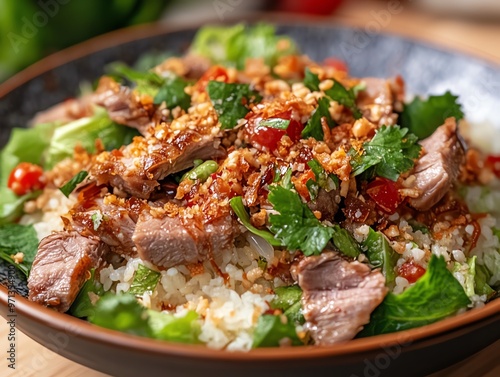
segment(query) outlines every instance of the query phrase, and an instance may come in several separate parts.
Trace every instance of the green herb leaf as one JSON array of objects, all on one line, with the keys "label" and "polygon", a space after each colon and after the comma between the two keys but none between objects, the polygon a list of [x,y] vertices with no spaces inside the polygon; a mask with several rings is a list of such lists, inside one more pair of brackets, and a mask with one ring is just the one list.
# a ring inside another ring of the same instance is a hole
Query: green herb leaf
[{"label": "green herb leaf", "polygon": [[268,231],[259,229],[255,227],[251,224],[250,217],[247,212],[244,206],[243,201],[241,196],[231,198],[230,203],[231,207],[242,223],[247,229],[249,231],[254,234],[263,238],[273,246],[281,246],[281,242],[275,238],[273,234]]},{"label": "green herb leaf", "polygon": [[291,179],[293,171],[291,168],[288,168],[282,178],[280,184],[282,187],[289,190],[293,188],[294,187],[292,181],[291,183]]},{"label": "green herb leaf", "polygon": [[309,67],[306,67],[304,76],[304,80],[303,82],[306,87],[312,91],[320,91],[319,85],[320,83],[319,77],[310,70]]},{"label": "green herb leaf", "polygon": [[259,317],[254,333],[253,348],[268,347],[278,347],[283,340],[288,338],[293,346],[298,346],[303,344],[298,337],[296,332],[295,325],[289,321],[286,316],[280,316],[268,315],[266,314]]},{"label": "green herb leaf", "polygon": [[155,73],[150,71],[142,72],[134,69],[121,62],[111,64],[106,68],[112,76],[118,76],[124,78],[129,81],[135,84],[135,90],[142,94],[147,94],[154,98],[157,95],[160,88],[164,83],[164,79]]},{"label": "green herb leaf", "polygon": [[55,131],[48,147],[45,168],[50,169],[57,163],[65,158],[73,156],[74,149],[76,145],[80,145],[86,149],[89,153],[95,153],[95,141],[100,138],[106,150],[112,150],[131,143],[133,137],[140,135],[136,129],[131,128],[117,124],[110,120],[105,110],[101,108],[93,117],[87,118],[82,118],[59,127]]},{"label": "green herb leaf", "polygon": [[311,169],[315,176],[316,181],[321,188],[328,192],[329,192],[335,189],[339,186],[339,181],[336,176],[332,174],[328,175],[319,162],[315,158],[307,163]]},{"label": "green herb leaf", "polygon": [[305,139],[306,138],[312,137],[319,141],[323,141],[324,137],[324,134],[321,122],[321,118],[325,117],[327,124],[331,127],[335,124],[331,116],[329,111],[330,101],[328,98],[324,97],[318,100],[318,106],[306,125],[301,134],[301,137]]},{"label": "green herb leaf", "polygon": [[372,140],[363,144],[364,153],[360,154],[352,148],[348,153],[351,158],[352,174],[356,176],[372,168],[374,175],[387,178],[396,181],[401,173],[408,171],[414,166],[414,159],[418,158],[421,148],[417,143],[417,137],[407,131],[409,130],[398,126],[382,126],[376,133]]},{"label": "green herb leaf", "polygon": [[76,175],[69,181],[63,186],[59,190],[68,198],[70,195],[81,182],[83,182],[88,175],[88,171],[81,171]]},{"label": "green herb leaf", "polygon": [[326,95],[331,98],[331,100],[335,101],[344,106],[350,109],[355,119],[358,119],[362,117],[362,115],[356,104],[356,96],[353,89],[346,89],[341,83],[334,79],[332,79],[334,83],[333,87],[325,92]]},{"label": "green herb leaf", "polygon": [[197,313],[193,311],[189,311],[184,317],[176,317],[173,315],[150,310],[148,310],[148,322],[152,333],[152,337],[156,339],[181,343],[188,344],[197,344],[201,343],[198,338],[201,331],[201,327],[199,323],[199,317]]},{"label": "green herb leaf", "polygon": [[422,100],[417,97],[410,103],[405,105],[400,117],[401,126],[407,128],[420,139],[424,139],[429,136],[440,126],[441,126],[448,117],[454,117],[457,121],[463,118],[464,114],[462,111],[461,106],[457,101],[459,97],[447,92],[445,94],[437,96],[429,96],[427,100]]},{"label": "green herb leaf", "polygon": [[393,250],[385,236],[381,232],[377,232],[371,228],[369,230],[368,236],[361,246],[365,252],[370,264],[376,268],[381,268],[382,272],[386,279],[386,285],[390,285],[394,283],[396,276],[395,269],[398,258],[399,260],[399,255]]},{"label": "green herb leaf", "polygon": [[282,310],[283,314],[288,318],[290,322],[298,324],[306,323],[302,312],[302,306],[301,302],[302,294],[302,290],[299,286],[295,285],[294,286],[280,287],[275,288],[275,298],[271,301],[270,306],[273,309],[277,309]]},{"label": "green herb leaf", "polygon": [[[6,224],[1,226],[0,227],[0,258],[16,267],[28,277],[32,264],[37,252],[39,243],[36,231],[35,230],[32,225],[25,226],[18,224]],[[23,261],[18,264],[10,256],[18,253],[23,253]]]},{"label": "green herb leaf", "polygon": [[361,253],[360,247],[351,235],[346,229],[340,227],[340,226],[336,224],[332,227],[333,233],[332,240],[336,248],[344,254],[350,257],[355,258]]},{"label": "green herb leaf", "polygon": [[317,255],[321,253],[334,233],[333,229],[325,226],[317,219],[309,208],[301,200],[298,194],[293,191],[280,186],[269,186],[269,191],[268,200],[273,205],[274,209],[280,213],[279,215],[271,214],[269,220],[271,225],[270,229],[281,242],[285,246],[290,250],[300,250],[306,255]]},{"label": "green herb leaf", "polygon": [[363,337],[388,333],[414,328],[439,321],[454,314],[460,309],[466,307],[470,302],[461,285],[447,268],[444,258],[433,255],[429,263],[427,272],[412,286],[402,293],[397,295],[392,293],[388,294],[380,306],[372,313],[370,322],[358,336]]},{"label": "green herb leaf", "polygon": [[240,119],[243,119],[249,111],[248,106],[251,103],[259,103],[262,97],[255,91],[250,90],[249,84],[241,84],[227,83],[216,81],[210,81],[207,86],[207,92],[219,117],[219,122],[221,123],[222,129],[231,129],[235,127]]},{"label": "green herb leaf", "polygon": [[101,296],[104,294],[104,290],[101,284],[96,280],[95,275],[95,269],[91,269],[91,278],[85,282],[72,305],[69,310],[69,314],[75,317],[80,318],[85,318],[90,317],[94,315],[95,309],[95,304],[92,303],[91,295]]},{"label": "green herb leaf", "polygon": [[159,105],[164,102],[166,103],[168,109],[172,109],[178,106],[180,106],[183,110],[187,111],[191,104],[191,96],[186,93],[185,90],[186,86],[188,86],[188,82],[177,76],[176,76],[166,79],[165,83],[162,85],[157,94],[154,98],[154,104]]},{"label": "green herb leaf", "polygon": [[486,295],[488,300],[489,299],[496,295],[496,292],[488,283],[491,277],[488,270],[482,265],[476,264],[475,269],[476,267],[476,272],[474,280],[475,284],[475,292],[479,295]]},{"label": "green herb leaf", "polygon": [[278,118],[268,118],[270,119],[261,120],[258,125],[258,127],[268,127],[283,130],[287,130],[290,123],[290,120]]},{"label": "green herb leaf", "polygon": [[297,51],[295,44],[290,38],[276,35],[274,26],[267,24],[261,23],[254,26],[245,27],[242,23],[231,27],[205,26],[199,30],[194,39],[191,49],[192,53],[203,56],[209,59],[214,63],[235,66],[240,69],[244,68],[246,60],[251,57],[259,58],[263,58],[265,63],[271,66],[275,65],[280,57],[293,54]]},{"label": "green herb leaf", "polygon": [[146,292],[153,292],[155,289],[161,277],[160,272],[154,271],[140,264],[136,272],[132,283],[128,292],[132,294],[141,296]]},{"label": "green herb leaf", "polygon": [[152,331],[148,322],[148,314],[146,310],[137,300],[133,294],[117,294],[107,293],[99,299],[95,307],[94,313],[89,317],[89,321],[94,324],[106,328],[140,336],[152,337]]}]

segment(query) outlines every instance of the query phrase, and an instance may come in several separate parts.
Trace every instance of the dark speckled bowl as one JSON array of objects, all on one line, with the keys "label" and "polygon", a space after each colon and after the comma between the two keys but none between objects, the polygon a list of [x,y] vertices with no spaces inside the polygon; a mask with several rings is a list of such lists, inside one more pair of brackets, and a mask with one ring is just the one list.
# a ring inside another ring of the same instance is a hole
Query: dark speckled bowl
[{"label": "dark speckled bowl", "polygon": [[[5,317],[8,311],[7,285],[18,292],[15,305],[18,328],[38,342],[79,363],[113,375],[123,376],[152,375],[186,376],[205,375],[230,376],[302,376],[306,375],[351,376],[422,376],[462,360],[500,338],[500,300],[495,300],[484,307],[431,325],[398,333],[357,340],[331,347],[307,347],[288,349],[261,349],[246,353],[232,353],[210,350],[200,346],[187,346],[139,338],[96,327],[70,316],[57,313],[29,302],[24,297],[27,291],[25,280],[16,275],[7,283],[8,271],[4,263],[0,266],[0,314]],[[352,28],[327,25],[322,20],[279,23],[279,31],[293,37],[304,52],[317,61],[329,56],[336,56],[346,60],[353,76],[377,76],[384,77],[400,74],[406,79],[408,92],[421,94],[440,93],[447,89],[459,95],[469,119],[481,121],[491,117],[500,102],[500,67],[491,63],[396,36],[379,34],[368,34]],[[153,25],[113,33],[59,53],[36,64],[0,86],[0,146],[7,141],[11,127],[25,126],[35,113],[77,94],[79,83],[84,80],[92,81],[102,74],[105,64],[118,60],[132,64],[143,53],[154,50],[182,53],[188,46],[196,29],[172,30],[163,26]]]}]

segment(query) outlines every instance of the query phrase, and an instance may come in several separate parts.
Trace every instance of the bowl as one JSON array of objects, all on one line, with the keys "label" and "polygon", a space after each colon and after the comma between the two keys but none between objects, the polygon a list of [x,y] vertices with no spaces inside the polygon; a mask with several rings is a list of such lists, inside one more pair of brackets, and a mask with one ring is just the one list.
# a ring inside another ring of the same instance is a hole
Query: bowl
[{"label": "bowl", "polygon": [[[106,373],[119,376],[136,376],[145,372],[173,376],[193,376],[205,374],[223,376],[277,376],[330,375],[349,376],[420,376],[431,373],[464,359],[500,338],[500,300],[494,300],[485,306],[430,325],[401,332],[360,339],[329,347],[311,347],[259,349],[247,353],[218,351],[199,346],[189,346],[141,338],[97,327],[79,319],[47,309],[28,301],[26,283],[17,272],[0,261],[0,314],[5,318],[15,318],[17,328],[41,344],[76,362]],[[471,122],[484,122],[491,118],[500,99],[500,65],[393,35],[367,33],[363,30],[329,24],[321,19],[288,21],[277,24],[278,31],[294,38],[303,52],[317,60],[332,56],[346,60],[353,76],[373,76],[386,77],[400,73],[406,80],[408,92],[422,94],[442,93],[446,88],[458,95]],[[106,64],[118,60],[131,64],[143,53],[154,50],[183,53],[196,32],[196,28],[174,29],[160,24],[122,30],[97,38],[51,56],[20,73],[0,86],[0,146],[6,142],[11,128],[26,125],[35,113],[75,95],[82,79],[91,82],[102,74]]]}]

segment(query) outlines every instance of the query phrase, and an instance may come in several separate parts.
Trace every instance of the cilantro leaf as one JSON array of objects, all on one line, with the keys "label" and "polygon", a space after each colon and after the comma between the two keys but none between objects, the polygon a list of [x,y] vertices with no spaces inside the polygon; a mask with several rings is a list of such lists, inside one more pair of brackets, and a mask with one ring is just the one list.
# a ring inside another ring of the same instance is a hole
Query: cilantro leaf
[{"label": "cilantro leaf", "polygon": [[188,86],[188,82],[177,76],[172,76],[165,81],[154,98],[154,104],[158,105],[165,102],[168,109],[172,109],[178,106],[180,106],[183,110],[187,111],[191,104],[191,96],[186,93],[184,89]]},{"label": "cilantro leaf", "polygon": [[156,287],[161,277],[161,274],[148,268],[141,264],[140,264],[136,272],[132,283],[128,292],[132,294],[138,295],[142,295],[146,292],[152,292]]},{"label": "cilantro leaf", "polygon": [[306,87],[312,91],[320,91],[319,85],[320,83],[319,77],[310,70],[309,67],[306,67],[304,76],[304,80],[303,82]]},{"label": "cilantro leaf", "polygon": [[[16,267],[28,277],[30,269],[37,252],[39,243],[36,231],[32,225],[25,226],[18,224],[7,224],[0,226],[0,258]],[[23,253],[23,259],[21,263],[16,263],[11,256],[18,253]]]},{"label": "cilantro leaf", "polygon": [[244,118],[249,111],[247,105],[251,103],[259,103],[262,97],[255,91],[250,90],[249,84],[241,84],[227,83],[216,81],[210,81],[207,86],[207,92],[219,117],[219,122],[221,123],[222,129],[231,129],[235,127],[240,119]]},{"label": "cilantro leaf", "polygon": [[400,117],[400,125],[407,128],[420,139],[424,139],[432,134],[437,128],[443,124],[446,118],[453,117],[458,121],[464,117],[461,106],[457,101],[458,97],[447,91],[445,94],[437,96],[429,96],[427,100],[423,100],[417,97],[410,103],[405,105]]},{"label": "cilantro leaf", "polygon": [[362,117],[362,115],[356,104],[356,95],[353,89],[346,89],[341,83],[334,79],[332,79],[334,83],[333,87],[324,93],[333,100],[346,107],[350,109],[355,119],[358,119]]},{"label": "cilantro leaf", "polygon": [[307,138],[312,137],[319,141],[323,141],[324,137],[324,134],[321,122],[321,118],[325,117],[326,121],[329,126],[333,126],[334,122],[331,116],[329,111],[330,101],[328,98],[324,97],[318,100],[318,106],[306,125],[301,134],[301,138]]},{"label": "cilantro leaf", "polygon": [[372,168],[374,175],[387,178],[396,181],[401,173],[408,171],[414,166],[414,159],[418,158],[421,147],[417,143],[417,137],[407,131],[408,129],[397,126],[382,126],[376,133],[372,140],[363,144],[364,153],[360,154],[352,148],[348,153],[351,158],[352,174],[356,176]]},{"label": "cilantro leaf", "polygon": [[427,272],[412,286],[399,295],[389,293],[379,307],[372,313],[370,322],[358,336],[363,337],[389,333],[413,328],[436,322],[454,314],[460,309],[466,307],[470,301],[461,285],[447,268],[444,258],[433,255],[429,263]]},{"label": "cilantro leaf", "polygon": [[332,236],[334,232],[331,228],[325,226],[317,219],[309,208],[301,200],[298,194],[293,191],[280,186],[269,186],[269,193],[268,200],[273,205],[274,209],[280,213],[279,215],[271,214],[269,220],[271,225],[270,229],[281,242],[285,246],[290,250],[300,250],[306,255],[317,255],[321,253]]},{"label": "cilantro leaf", "polygon": [[201,328],[198,320],[200,316],[194,311],[190,311],[183,317],[176,317],[173,315],[159,312],[152,310],[148,310],[147,312],[149,316],[148,320],[151,330],[153,338],[163,340],[187,344],[197,344],[201,343],[198,337],[201,332]]},{"label": "cilantro leaf", "polygon": [[333,229],[333,233],[332,240],[336,248],[344,254],[350,257],[355,258],[361,253],[360,247],[351,235],[346,229],[340,227],[340,226],[336,224],[330,229]]},{"label": "cilantro leaf", "polygon": [[233,210],[247,230],[254,234],[263,238],[273,246],[281,246],[281,242],[275,238],[273,234],[268,231],[259,229],[255,227],[251,224],[250,217],[247,212],[244,206],[243,201],[241,196],[237,196],[230,200],[230,205]]},{"label": "cilantro leaf", "polygon": [[142,94],[147,94],[154,98],[157,94],[160,87],[164,84],[164,80],[162,77],[151,71],[142,72],[134,69],[121,62],[116,62],[107,66],[107,71],[113,76],[121,77],[135,84],[135,90]]},{"label": "cilantro leaf", "polygon": [[78,173],[69,181],[59,189],[64,195],[68,198],[70,195],[81,182],[83,182],[88,175],[87,171],[82,170]]},{"label": "cilantro leaf", "polygon": [[281,341],[284,339],[289,339],[292,345],[296,346],[303,345],[296,332],[295,325],[289,321],[286,316],[277,316],[266,314],[259,317],[254,333],[253,348],[266,347],[275,347],[280,346]]}]

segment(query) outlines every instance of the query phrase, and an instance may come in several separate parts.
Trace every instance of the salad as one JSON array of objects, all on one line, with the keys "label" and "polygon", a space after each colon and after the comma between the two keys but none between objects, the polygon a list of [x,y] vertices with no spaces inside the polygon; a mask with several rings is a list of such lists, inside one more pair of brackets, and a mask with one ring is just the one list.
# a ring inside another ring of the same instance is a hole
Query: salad
[{"label": "salad", "polygon": [[262,25],[201,28],[186,55],[163,58],[145,57],[133,68],[119,62],[108,66],[106,75],[79,96],[36,115],[31,128],[15,129],[1,154],[0,258],[18,268],[27,278],[30,300],[101,326],[136,335],[227,350],[310,345],[321,346],[423,326],[483,305],[497,296],[500,285],[500,248],[495,209],[499,197],[500,157],[484,154],[462,135],[467,125],[457,96],[449,92],[408,101],[403,78],[351,77],[345,63],[333,57],[317,63],[301,53],[292,39],[276,34],[272,25]]}]

